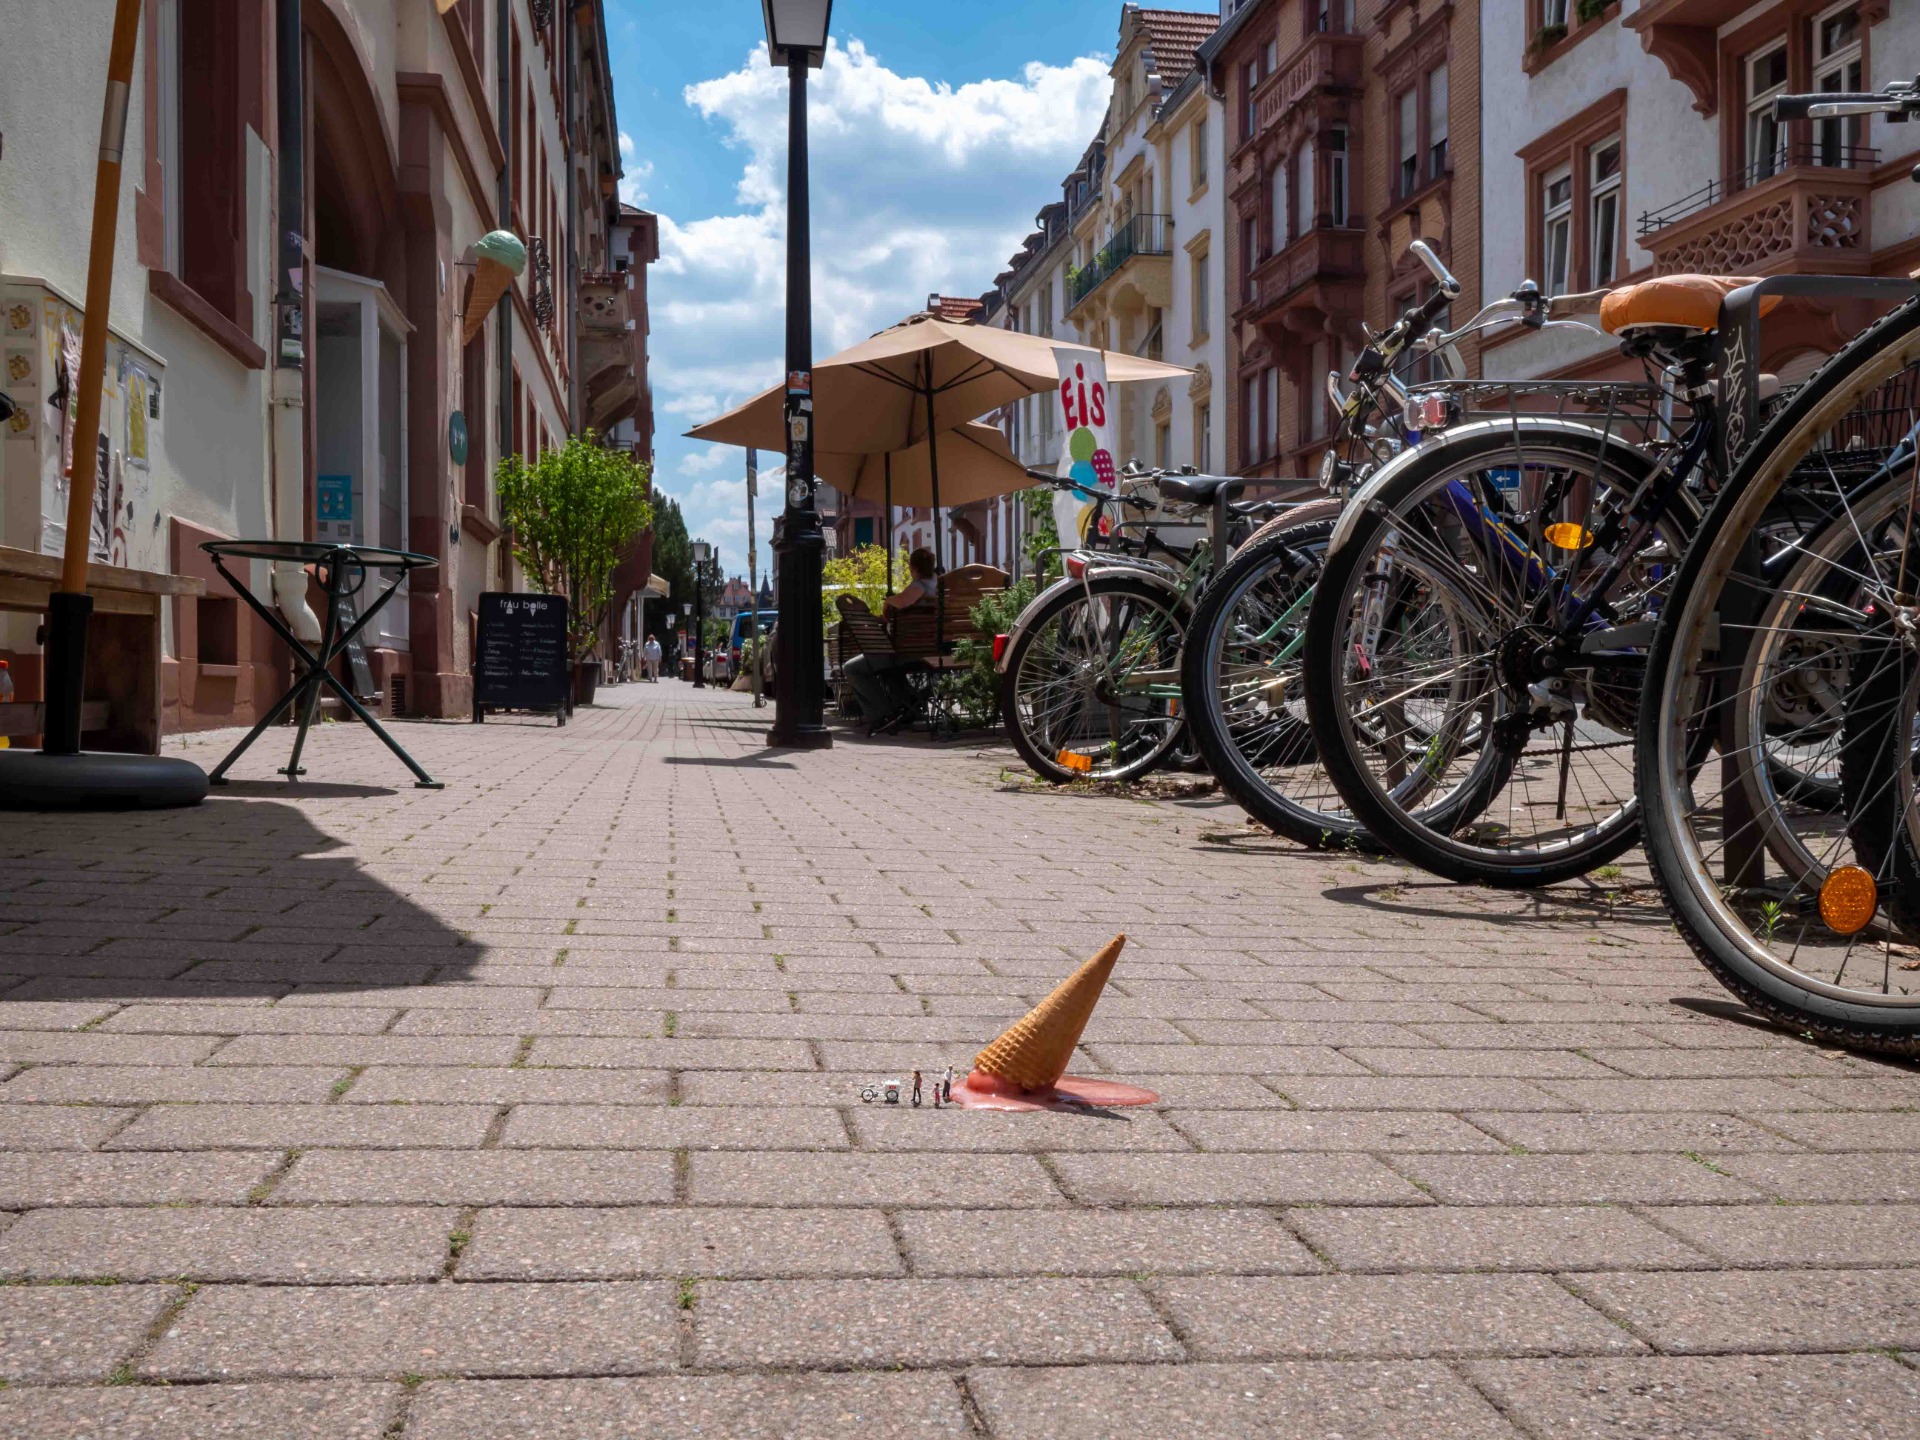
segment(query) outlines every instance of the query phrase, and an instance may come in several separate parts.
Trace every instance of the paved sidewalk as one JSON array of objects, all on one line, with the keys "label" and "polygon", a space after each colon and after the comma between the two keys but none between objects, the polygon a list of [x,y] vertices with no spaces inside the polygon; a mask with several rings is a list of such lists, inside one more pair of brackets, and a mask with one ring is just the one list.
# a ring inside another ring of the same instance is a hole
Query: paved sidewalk
[{"label": "paved sidewalk", "polygon": [[[0,828],[0,1435],[487,1440],[491,1437],[1272,1437],[1907,1436],[1920,1402],[1920,1072],[1819,1048],[1744,1022],[1691,961],[1635,871],[1527,896],[1452,887],[1362,856],[1305,854],[1252,831],[1215,799],[1145,801],[1034,790],[999,744],[843,743],[826,755],[768,754],[747,698],[669,684],[616,688],[564,730],[531,719],[404,727],[403,740],[448,787],[421,793],[357,725],[318,730],[297,799],[272,775],[285,735],[256,747],[235,787],[191,814],[22,820]],[[1075,1068],[1157,1088],[1162,1107],[1106,1117],[1017,1116],[862,1105],[863,1082],[967,1063],[976,1049],[1119,929],[1131,937]],[[235,736],[192,737],[185,753],[210,765]]]}]

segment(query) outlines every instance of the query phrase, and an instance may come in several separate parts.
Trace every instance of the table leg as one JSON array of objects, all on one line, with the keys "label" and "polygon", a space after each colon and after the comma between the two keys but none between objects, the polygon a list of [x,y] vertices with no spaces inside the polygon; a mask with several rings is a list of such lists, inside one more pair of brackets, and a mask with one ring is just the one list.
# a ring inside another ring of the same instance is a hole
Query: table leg
[{"label": "table leg", "polygon": [[300,766],[300,759],[320,699],[320,684],[314,675],[325,673],[344,642],[339,641],[339,603],[345,566],[336,564],[328,567],[326,585],[328,604],[320,647],[320,661],[315,671],[309,673],[307,690],[301,706],[298,726],[289,764],[279,772],[292,780],[307,772]]}]

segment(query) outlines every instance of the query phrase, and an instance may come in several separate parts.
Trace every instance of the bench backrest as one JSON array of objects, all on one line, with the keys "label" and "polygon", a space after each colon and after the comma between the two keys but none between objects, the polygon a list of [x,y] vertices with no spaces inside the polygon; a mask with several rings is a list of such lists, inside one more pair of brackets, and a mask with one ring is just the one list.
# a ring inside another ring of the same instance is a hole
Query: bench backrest
[{"label": "bench backrest", "polygon": [[893,630],[895,646],[903,653],[931,655],[963,638],[980,639],[985,638],[972,619],[972,611],[984,594],[1005,588],[1009,579],[1006,572],[985,564],[972,564],[950,571],[941,582],[938,616],[932,606],[915,607],[895,615]]}]

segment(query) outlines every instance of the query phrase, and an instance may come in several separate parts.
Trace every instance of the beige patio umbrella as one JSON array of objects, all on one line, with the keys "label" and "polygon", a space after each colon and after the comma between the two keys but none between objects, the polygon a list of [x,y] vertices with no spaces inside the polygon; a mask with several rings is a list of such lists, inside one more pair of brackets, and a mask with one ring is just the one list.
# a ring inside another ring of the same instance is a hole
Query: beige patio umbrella
[{"label": "beige patio umbrella", "polygon": [[1014,455],[1001,429],[978,422],[960,426],[940,436],[940,490],[934,488],[932,447],[925,441],[900,451],[860,454],[815,454],[816,475],[846,497],[879,503],[884,506],[889,590],[893,581],[893,506],[935,506],[942,502],[958,507],[1025,489],[1034,482]]},{"label": "beige patio umbrella", "polygon": [[[938,513],[942,502],[941,466],[950,443],[947,432],[1008,403],[1058,386],[1055,350],[1091,348],[991,327],[962,325],[929,316],[916,317],[818,362],[811,371],[816,449],[833,454],[898,453],[934,436],[927,452],[929,487],[935,512],[936,565],[942,549]],[[784,387],[775,387],[688,433],[690,438],[774,450],[785,449]],[[1103,354],[1109,383],[1178,378],[1192,373],[1186,368],[1110,351]]]}]

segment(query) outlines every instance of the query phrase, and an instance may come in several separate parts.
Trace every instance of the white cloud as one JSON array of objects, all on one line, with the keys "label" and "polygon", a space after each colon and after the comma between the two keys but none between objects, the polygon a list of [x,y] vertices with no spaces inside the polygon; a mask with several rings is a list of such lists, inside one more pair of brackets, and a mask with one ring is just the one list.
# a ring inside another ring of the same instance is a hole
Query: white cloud
[{"label": "white cloud", "polygon": [[[1060,66],[1030,63],[1016,79],[982,79],[954,87],[892,72],[856,40],[831,47],[824,68],[812,76],[809,110],[815,351],[824,356],[923,308],[928,293],[978,294],[989,286],[1102,122],[1109,88],[1106,60],[1088,56]],[[691,531],[727,542],[731,566],[744,563],[743,485],[738,479],[702,481],[726,464],[671,434],[719,413],[779,379],[784,335],[787,78],[758,46],[738,70],[686,88],[685,102],[723,132],[724,143],[742,157],[732,212],[706,216],[661,216],[661,259],[651,275],[652,378],[663,434],[657,443],[662,487],[681,498]]]},{"label": "white cloud", "polygon": [[652,161],[637,161],[635,142],[627,132],[623,131],[618,134],[618,147],[621,160],[622,175],[619,184],[619,196],[622,201],[637,207],[642,206],[648,197],[647,184],[652,177],[654,166]]}]

